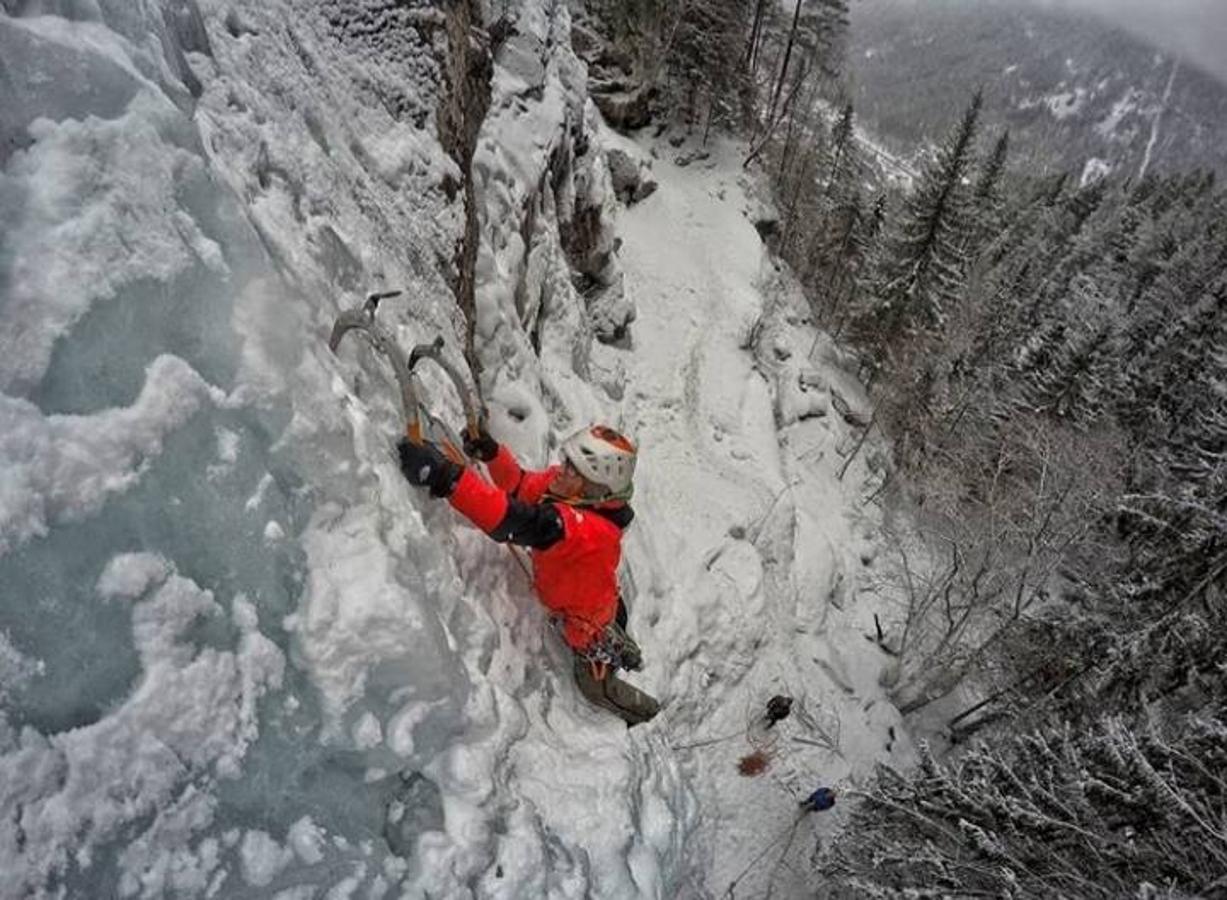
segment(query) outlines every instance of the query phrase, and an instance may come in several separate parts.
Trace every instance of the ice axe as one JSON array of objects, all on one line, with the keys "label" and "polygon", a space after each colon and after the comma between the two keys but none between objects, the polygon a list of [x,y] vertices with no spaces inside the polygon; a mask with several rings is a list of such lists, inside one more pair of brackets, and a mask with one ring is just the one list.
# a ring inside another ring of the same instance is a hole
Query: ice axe
[{"label": "ice axe", "polygon": [[[429,357],[439,366],[454,384],[465,410],[466,426],[470,434],[477,435],[484,413],[461,372],[442,355],[443,337],[438,337],[432,342],[415,346],[407,359],[393,336],[375,318],[380,301],[402,294],[400,290],[370,293],[362,305],[342,312],[336,319],[328,343],[335,354],[343,337],[352,330],[364,332],[374,349],[383,354],[391,363],[400,390],[405,422],[405,434],[410,442],[419,445],[424,442],[420,403],[413,377],[416,364]],[[457,462],[464,462],[464,455],[452,440],[446,440],[443,446],[444,451]]]}]

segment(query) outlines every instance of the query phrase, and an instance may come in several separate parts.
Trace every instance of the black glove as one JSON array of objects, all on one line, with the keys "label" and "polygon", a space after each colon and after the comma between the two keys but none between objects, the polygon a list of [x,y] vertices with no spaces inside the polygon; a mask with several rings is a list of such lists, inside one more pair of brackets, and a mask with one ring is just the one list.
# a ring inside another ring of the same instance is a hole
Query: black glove
[{"label": "black glove", "polygon": [[482,421],[475,436],[469,428],[465,429],[463,439],[463,450],[468,457],[489,463],[497,456],[499,445],[486,430],[485,423]]},{"label": "black glove", "polygon": [[415,444],[402,437],[397,446],[401,471],[409,482],[420,487],[428,487],[432,496],[441,498],[450,496],[463,472],[463,467],[449,459],[436,447],[431,443]]}]

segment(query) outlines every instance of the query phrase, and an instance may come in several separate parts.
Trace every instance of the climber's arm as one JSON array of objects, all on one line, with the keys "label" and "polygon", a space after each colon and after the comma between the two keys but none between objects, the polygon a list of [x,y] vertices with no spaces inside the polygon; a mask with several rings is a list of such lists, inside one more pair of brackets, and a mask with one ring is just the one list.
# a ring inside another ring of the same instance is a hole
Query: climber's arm
[{"label": "climber's arm", "polygon": [[[551,547],[566,535],[562,517],[553,503],[530,504],[517,499],[500,486],[492,485],[468,467],[458,480],[449,498],[453,507],[496,541],[515,544],[541,550]],[[504,454],[519,468],[508,451],[500,446],[500,455]],[[494,464],[490,473],[494,475]]]}]

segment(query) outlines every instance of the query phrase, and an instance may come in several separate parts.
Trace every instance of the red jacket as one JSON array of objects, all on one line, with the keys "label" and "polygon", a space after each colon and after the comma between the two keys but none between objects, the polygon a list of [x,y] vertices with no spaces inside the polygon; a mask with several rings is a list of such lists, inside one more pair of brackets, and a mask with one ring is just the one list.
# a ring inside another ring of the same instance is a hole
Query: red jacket
[{"label": "red jacket", "polygon": [[[488,465],[493,486],[470,466],[465,469],[450,497],[451,505],[481,529],[499,539],[532,545],[535,590],[544,606],[562,619],[564,640],[574,649],[583,650],[616,615],[619,594],[617,573],[621,552],[621,534],[633,515],[626,503],[618,502],[597,507],[576,507],[557,500],[543,500],[547,487],[561,467],[555,466],[543,471],[524,471],[507,448],[500,445],[497,455]],[[556,530],[561,519],[561,533],[535,544],[530,540],[518,540],[509,524],[524,523],[544,513],[552,528]]]}]

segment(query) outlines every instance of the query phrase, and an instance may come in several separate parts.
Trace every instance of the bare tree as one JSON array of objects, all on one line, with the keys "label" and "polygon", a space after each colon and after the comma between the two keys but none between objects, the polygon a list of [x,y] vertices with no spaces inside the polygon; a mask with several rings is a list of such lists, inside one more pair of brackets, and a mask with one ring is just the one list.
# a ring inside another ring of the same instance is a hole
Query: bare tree
[{"label": "bare tree", "polygon": [[994,437],[996,453],[989,454],[973,440],[947,449],[929,463],[918,482],[925,486],[912,511],[919,528],[910,538],[899,534],[893,541],[897,561],[879,590],[902,597],[897,649],[903,656],[904,677],[893,695],[905,715],[945,695],[972,672],[980,670],[990,655],[1025,619],[1053,598],[1061,568],[1074,557],[1089,563],[1105,555],[1103,522],[1119,486],[1119,437],[1104,432],[1094,446],[1066,429],[1022,419],[1001,424]]},{"label": "bare tree", "polygon": [[978,896],[1103,898],[1177,896],[1219,896],[1227,885],[1227,786],[1218,763],[1227,722],[1211,715],[1183,718],[1168,729],[1107,717],[1084,729],[1052,729],[1014,736],[999,747],[974,747],[955,765],[942,765],[923,748],[920,770],[906,775],[887,768],[863,796],[865,802],[824,867],[824,872],[863,896]]}]

